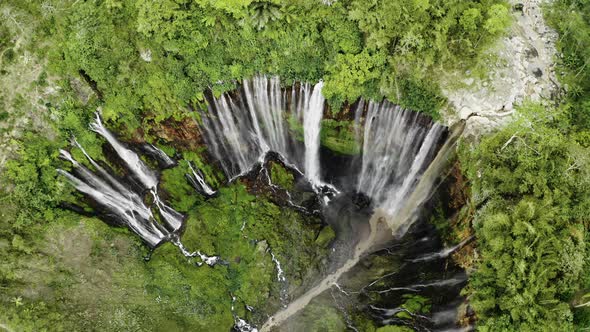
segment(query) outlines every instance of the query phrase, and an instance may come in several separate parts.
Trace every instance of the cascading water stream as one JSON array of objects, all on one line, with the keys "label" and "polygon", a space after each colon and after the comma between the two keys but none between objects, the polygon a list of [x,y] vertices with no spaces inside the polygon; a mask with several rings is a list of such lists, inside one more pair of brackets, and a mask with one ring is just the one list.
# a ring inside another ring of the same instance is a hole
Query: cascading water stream
[{"label": "cascading water stream", "polygon": [[416,211],[429,197],[463,128],[462,124],[455,128],[437,153],[437,145],[444,132],[444,127],[432,123],[424,129],[419,123],[419,114],[401,109],[385,101],[379,104],[369,101],[367,116],[365,120],[362,166],[359,176],[358,190],[368,195],[374,201],[376,209],[370,221],[370,231],[367,236],[359,241],[353,251],[352,257],[345,261],[341,266],[325,277],[305,293],[273,316],[262,326],[261,331],[268,331],[273,327],[279,326],[289,318],[304,308],[310,301],[335,285],[341,277],[359,262],[361,258],[374,248],[384,244],[396,236],[402,236],[417,218]]},{"label": "cascading water stream", "polygon": [[393,215],[411,192],[418,178],[431,161],[433,155],[437,149],[437,144],[446,128],[437,124],[430,124],[425,127],[417,123],[422,119],[420,113],[404,110],[388,102],[379,103],[369,102],[367,114],[365,119],[362,158],[362,165],[357,186],[357,190],[372,198],[376,206],[383,208]]},{"label": "cascading water stream", "polygon": [[[333,285],[340,276],[356,264],[363,255],[378,244],[382,244],[394,236],[402,236],[416,218],[415,212],[429,196],[457,136],[453,134],[439,151],[440,143],[446,134],[446,128],[417,113],[402,109],[386,101],[379,103],[360,100],[355,111],[355,134],[358,144],[363,147],[361,168],[357,176],[357,191],[369,197],[377,211],[371,221],[371,234],[359,243],[351,258],[300,298],[294,301],[265,325],[262,329],[278,325],[285,319],[302,308],[314,297]],[[321,92],[324,83],[320,82],[314,86],[306,83],[282,90],[278,79],[259,76],[250,81],[245,80],[240,90],[234,94],[226,94],[209,102],[208,112],[201,112],[203,133],[210,152],[218,160],[229,177],[233,178],[249,170],[255,163],[263,160],[262,156],[269,151],[275,151],[304,171],[306,178],[318,189],[327,187],[321,182],[319,154],[321,125],[325,101]],[[301,134],[297,126],[302,126],[304,154],[301,154],[300,144]],[[287,116],[294,122],[286,121]]]},{"label": "cascading water stream", "polygon": [[171,158],[164,152],[152,144],[145,144],[142,148],[143,151],[157,161],[161,168],[170,168],[176,165],[176,161]]},{"label": "cascading water stream", "polygon": [[[103,125],[99,114],[97,112],[95,121],[90,125],[91,129],[101,135],[112,146],[118,157],[125,165],[134,178],[138,181],[144,190],[137,192],[103,168],[95,161],[74,138],[71,144],[80,149],[96,172],[96,174],[80,163],[66,150],[60,150],[61,158],[72,163],[73,169],[71,173],[61,169],[57,171],[66,177],[75,187],[79,191],[91,199],[104,212],[108,221],[120,226],[125,226],[135,233],[149,246],[154,248],[165,241],[171,241],[186,257],[199,257],[203,263],[212,266],[222,262],[218,256],[208,256],[198,251],[192,253],[188,251],[180,241],[178,233],[184,224],[184,216],[163,202],[158,193],[158,178],[155,172],[148,167],[135,152],[125,146],[107,129]],[[149,152],[160,163],[166,165],[176,164],[165,153],[150,144]],[[144,202],[143,195],[146,188],[153,198],[153,203],[150,207]],[[203,179],[203,189],[207,194],[212,192]],[[160,222],[151,211],[153,207],[160,217]]]},{"label": "cascading water stream", "polygon": [[128,168],[136,177],[144,187],[145,189],[154,190],[157,188],[158,180],[154,172],[147,167],[136,153],[122,145],[109,130],[104,127],[99,113],[97,111],[95,121],[90,126],[91,129],[107,140],[107,141],[113,148],[122,161],[126,164]]},{"label": "cascading water stream", "polygon": [[[109,212],[116,223],[122,226],[126,226],[142,238],[150,247],[155,247],[170,235],[170,231],[157,222],[150,208],[145,205],[141,197],[133,191],[126,188],[125,185],[110,175],[91,158],[86,155],[90,162],[97,170],[101,176],[96,175],[87,168],[75,160],[70,153],[64,150],[60,150],[60,156],[64,159],[70,161],[74,167],[72,174],[60,169],[57,171],[63,175],[75,186],[77,190],[91,198],[102,208]],[[174,228],[172,224],[170,228]]]},{"label": "cascading water stream", "polygon": [[187,174],[186,176],[188,180],[196,190],[202,194],[206,197],[212,197],[218,193],[212,189],[206,182],[203,174],[198,168],[194,167],[191,162],[188,162],[189,168],[192,174]]}]

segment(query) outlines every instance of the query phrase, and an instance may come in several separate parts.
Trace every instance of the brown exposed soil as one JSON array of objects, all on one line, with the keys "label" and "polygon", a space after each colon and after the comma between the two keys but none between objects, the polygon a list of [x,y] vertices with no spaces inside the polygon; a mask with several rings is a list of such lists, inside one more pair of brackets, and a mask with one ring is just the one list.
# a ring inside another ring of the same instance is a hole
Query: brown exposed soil
[{"label": "brown exposed soil", "polygon": [[[474,231],[472,225],[476,209],[470,200],[471,195],[469,181],[463,174],[461,170],[461,163],[457,160],[451,168],[448,180],[447,192],[449,199],[448,204],[448,208],[454,212],[452,216],[449,220],[451,228],[450,237],[455,240],[461,242],[474,236]],[[473,270],[478,257],[476,249],[476,240],[474,241],[469,241],[455,252],[451,256],[454,262],[468,273]],[[468,297],[463,304],[459,308],[457,320],[461,326],[465,327],[474,325],[477,318],[469,303]]]},{"label": "brown exposed soil", "polygon": [[164,121],[150,132],[150,134],[165,140],[171,143],[176,147],[185,150],[194,150],[199,147],[204,145],[198,126],[195,120],[189,117],[187,117],[179,121],[172,119],[168,119]]},{"label": "brown exposed soil", "polygon": [[139,128],[130,136],[130,141],[134,143],[144,143],[146,136],[156,137],[166,143],[171,145],[178,150],[183,151],[194,151],[205,144],[202,138],[196,121],[190,117],[187,116],[181,120],[177,120],[170,118],[162,121],[157,124],[152,124],[146,134],[144,128]]}]

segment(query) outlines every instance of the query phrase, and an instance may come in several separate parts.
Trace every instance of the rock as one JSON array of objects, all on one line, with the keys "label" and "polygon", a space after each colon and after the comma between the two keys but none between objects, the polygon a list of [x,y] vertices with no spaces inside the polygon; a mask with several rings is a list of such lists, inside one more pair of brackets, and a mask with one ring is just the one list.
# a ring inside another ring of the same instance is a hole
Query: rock
[{"label": "rock", "polygon": [[466,84],[463,88],[443,90],[445,96],[454,108],[445,114],[445,121],[451,125],[459,119],[466,119],[470,115],[464,135],[477,137],[493,128],[507,123],[513,117],[503,114],[513,112],[514,106],[519,104],[526,100],[542,101],[544,97],[549,99],[559,87],[554,86],[556,80],[553,63],[556,52],[555,45],[558,36],[551,28],[547,27],[543,19],[541,7],[543,0],[529,0],[526,4],[522,1],[511,1],[514,10],[523,13],[514,16],[514,25],[507,36],[499,40],[489,52],[494,57],[499,60],[487,64],[488,75],[480,80],[477,78],[472,82],[470,77],[466,77],[466,71],[458,71],[446,76],[446,82],[448,86],[453,86],[453,82],[460,80]]},{"label": "rock", "polygon": [[140,55],[141,59],[148,63],[152,61],[152,54],[150,49],[148,49],[140,51]]},{"label": "rock", "polygon": [[532,46],[526,50],[525,53],[527,58],[535,58],[539,56],[539,54],[536,48]]},{"label": "rock", "polygon": [[[172,118],[164,120],[160,126],[152,126],[150,133],[151,134],[168,142],[172,142],[175,147],[180,147],[191,150],[192,149],[196,149],[204,143],[198,128],[198,124],[190,117],[186,117],[181,120],[177,121]],[[142,135],[138,135],[138,137],[142,137]]]},{"label": "rock", "polygon": [[459,118],[463,119],[467,119],[470,115],[474,113],[473,110],[466,106],[459,111]]},{"label": "rock", "polygon": [[[321,208],[320,194],[316,193],[313,186],[299,170],[287,164],[280,154],[271,151],[266,153],[263,162],[255,164],[249,171],[237,178],[237,179],[247,186],[248,192],[256,196],[261,195],[268,197],[270,201],[279,206],[285,208],[290,208],[308,215],[318,215]],[[290,174],[294,182],[294,186],[288,190],[272,182],[271,176],[273,166],[282,168],[287,174]]]},{"label": "rock", "polygon": [[260,253],[264,254],[268,248],[268,244],[266,240],[262,240],[264,241],[259,241],[256,245],[256,250],[259,254]]},{"label": "rock", "polygon": [[508,102],[504,107],[505,110],[508,111],[512,111],[513,109],[513,104],[512,102]]}]

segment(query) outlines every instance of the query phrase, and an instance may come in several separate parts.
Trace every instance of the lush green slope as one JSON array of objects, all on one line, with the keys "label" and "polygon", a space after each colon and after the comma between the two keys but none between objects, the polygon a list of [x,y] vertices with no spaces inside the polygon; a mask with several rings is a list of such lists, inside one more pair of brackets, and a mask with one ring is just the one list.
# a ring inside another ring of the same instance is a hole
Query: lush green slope
[{"label": "lush green slope", "polygon": [[479,258],[467,290],[479,319],[479,329],[483,331],[562,331],[585,330],[590,327],[590,312],[587,308],[590,274],[590,218],[588,214],[590,207],[590,111],[589,68],[587,64],[590,59],[590,6],[587,2],[560,0],[547,9],[547,16],[560,34],[558,47],[561,54],[558,60],[565,95],[558,106],[524,105],[514,123],[485,138],[475,147],[464,146],[461,156],[461,160],[472,187],[472,203],[479,208],[473,222],[477,238]]},{"label": "lush green slope", "polygon": [[368,3],[360,0],[338,1],[328,6],[317,0],[277,1],[201,1],[167,0],[159,2],[122,0],[77,2],[65,5],[59,15],[48,16],[43,28],[55,44],[51,49],[51,64],[65,75],[78,73],[81,69],[94,81],[104,100],[105,117],[133,128],[172,116],[183,116],[185,105],[201,102],[206,87],[217,93],[233,88],[235,81],[260,73],[280,75],[287,83],[297,80],[325,80],[324,94],[336,105],[355,100],[361,96],[379,98],[383,96],[418,110],[434,113],[438,105],[436,81],[427,76],[437,70],[470,65],[494,37],[501,33],[508,22],[508,8],[500,1],[490,0],[479,3],[467,1],[405,1],[381,0]]}]

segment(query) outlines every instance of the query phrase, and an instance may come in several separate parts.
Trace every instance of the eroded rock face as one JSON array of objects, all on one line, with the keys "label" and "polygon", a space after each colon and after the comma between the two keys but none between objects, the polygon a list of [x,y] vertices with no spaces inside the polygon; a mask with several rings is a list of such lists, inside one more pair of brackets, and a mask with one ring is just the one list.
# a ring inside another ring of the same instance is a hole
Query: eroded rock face
[{"label": "eroded rock face", "polygon": [[[556,54],[555,43],[558,34],[546,25],[541,6],[551,0],[539,0],[517,1],[512,0],[514,22],[508,34],[503,38],[489,51],[492,61],[489,65],[488,77],[480,79],[471,76],[471,72],[452,73],[442,84],[444,93],[449,102],[449,112],[443,116],[449,125],[461,119],[467,120],[464,137],[479,136],[509,121],[514,113],[514,106],[529,100],[537,102],[547,102],[556,96],[559,88],[555,77],[554,58]],[[458,88],[451,83],[458,80],[464,84]]]},{"label": "eroded rock face", "polygon": [[204,145],[197,123],[191,117],[187,117],[179,121],[175,121],[174,119],[166,119],[159,125],[152,128],[153,132],[153,135],[167,142],[173,142],[174,147],[190,150],[194,150]]}]

